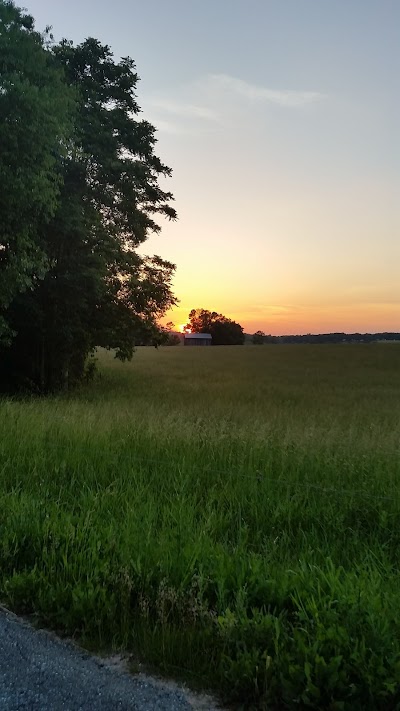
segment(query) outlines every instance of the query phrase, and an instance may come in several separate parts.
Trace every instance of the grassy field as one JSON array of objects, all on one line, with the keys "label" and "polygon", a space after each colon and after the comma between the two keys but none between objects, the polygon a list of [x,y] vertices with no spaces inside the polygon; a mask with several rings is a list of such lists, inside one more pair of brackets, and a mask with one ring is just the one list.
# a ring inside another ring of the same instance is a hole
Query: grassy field
[{"label": "grassy field", "polygon": [[44,623],[97,648],[128,649],[164,672],[215,687],[227,699],[248,708],[289,709],[400,709],[400,482],[400,345],[369,345],[138,349],[131,364],[118,364],[109,352],[99,354],[100,379],[72,394],[46,399],[0,400],[0,598],[17,611],[35,612]]}]

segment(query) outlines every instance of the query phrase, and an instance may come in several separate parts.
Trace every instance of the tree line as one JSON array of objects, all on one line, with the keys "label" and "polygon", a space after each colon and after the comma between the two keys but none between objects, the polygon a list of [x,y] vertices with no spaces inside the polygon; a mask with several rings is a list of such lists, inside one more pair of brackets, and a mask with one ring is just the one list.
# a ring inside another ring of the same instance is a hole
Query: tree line
[{"label": "tree line", "polygon": [[336,333],[317,334],[289,335],[275,336],[266,334],[262,331],[256,331],[251,338],[254,345],[262,345],[266,343],[312,343],[316,344],[321,343],[347,343],[362,342],[369,343],[381,341],[400,341],[400,333],[391,332],[369,333],[346,333],[342,332]]},{"label": "tree line", "polygon": [[212,337],[212,345],[241,345],[245,342],[245,337],[243,328],[240,324],[229,318],[216,312],[201,308],[202,309],[192,309],[189,314],[189,319],[185,329],[193,333],[209,333]]},{"label": "tree line", "polygon": [[67,40],[55,43],[49,31],[38,33],[32,17],[9,1],[0,1],[0,390],[24,388],[43,392],[71,386],[88,376],[87,359],[97,345],[115,349],[118,359],[130,359],[136,342],[159,337],[158,321],[177,301],[170,287],[175,265],[157,256],[140,256],[137,249],[151,233],[161,230],[157,218],[176,219],[172,193],[161,189],[159,180],[172,172],[155,154],[155,128],[141,117],[136,92],[139,79],[133,59],[126,57],[116,62],[110,48],[92,37],[77,45]]}]

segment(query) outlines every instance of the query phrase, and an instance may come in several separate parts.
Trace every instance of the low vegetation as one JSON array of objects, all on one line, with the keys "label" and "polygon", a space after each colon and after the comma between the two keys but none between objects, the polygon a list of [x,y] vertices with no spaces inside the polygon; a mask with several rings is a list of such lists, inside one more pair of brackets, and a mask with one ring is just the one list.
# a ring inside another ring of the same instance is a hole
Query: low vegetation
[{"label": "low vegetation", "polygon": [[397,345],[365,345],[139,349],[130,365],[115,361],[110,352],[99,353],[99,379],[73,393],[39,399],[0,401],[0,598],[15,610],[37,615],[44,624],[78,638],[92,648],[128,649],[169,675],[185,675],[194,682],[217,688],[225,700],[250,708],[286,709],[397,709],[400,677],[399,594],[400,506],[399,493],[400,349]]}]

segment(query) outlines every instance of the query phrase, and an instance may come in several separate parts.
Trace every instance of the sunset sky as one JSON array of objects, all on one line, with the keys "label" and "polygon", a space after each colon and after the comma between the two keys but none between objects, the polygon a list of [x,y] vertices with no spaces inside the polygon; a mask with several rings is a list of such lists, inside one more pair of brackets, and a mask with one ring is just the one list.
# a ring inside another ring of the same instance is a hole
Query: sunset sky
[{"label": "sunset sky", "polygon": [[145,252],[158,254],[177,263],[175,291],[182,303],[167,318],[178,324],[185,322],[191,308],[202,307],[221,312],[240,322],[247,332],[288,333],[400,330],[400,4],[397,0],[128,0],[25,0],[22,4],[35,16],[39,30],[50,24],[57,40],[64,36],[78,42],[91,35],[110,45],[117,57],[131,55],[141,77],[137,95],[145,117],[158,127],[158,154],[174,171],[167,185],[175,196],[179,222],[165,224],[161,235],[148,239]]}]

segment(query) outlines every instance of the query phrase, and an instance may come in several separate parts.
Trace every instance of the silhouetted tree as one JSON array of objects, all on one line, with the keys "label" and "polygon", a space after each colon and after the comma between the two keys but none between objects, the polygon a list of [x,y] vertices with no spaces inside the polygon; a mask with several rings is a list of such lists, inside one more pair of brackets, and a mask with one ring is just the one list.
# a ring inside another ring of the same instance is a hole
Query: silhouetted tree
[{"label": "silhouetted tree", "polygon": [[214,311],[213,312],[203,309],[193,309],[189,315],[189,320],[187,327],[194,333],[210,333],[212,337],[212,345],[243,345],[245,338],[243,328],[236,322]]},{"label": "silhouetted tree", "polygon": [[161,341],[161,345],[172,346],[180,345],[181,339],[178,334],[179,333],[174,332],[174,323],[169,322],[164,326],[160,326]]},{"label": "silhouetted tree", "polygon": [[254,333],[252,337],[252,341],[254,345],[263,345],[265,341],[265,334],[263,331],[259,330]]}]

